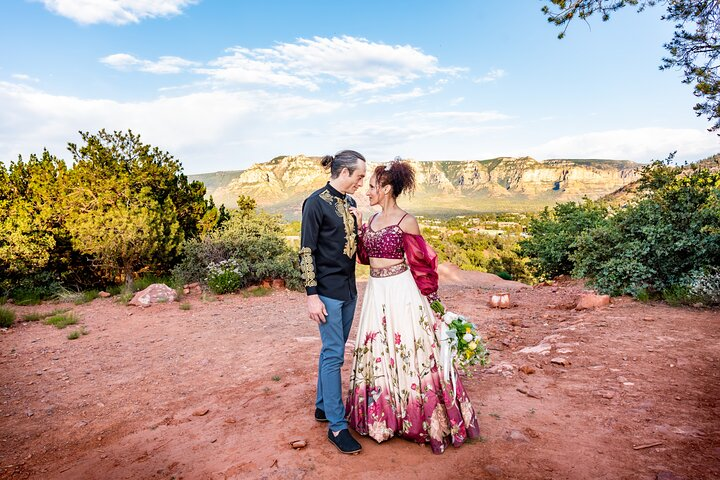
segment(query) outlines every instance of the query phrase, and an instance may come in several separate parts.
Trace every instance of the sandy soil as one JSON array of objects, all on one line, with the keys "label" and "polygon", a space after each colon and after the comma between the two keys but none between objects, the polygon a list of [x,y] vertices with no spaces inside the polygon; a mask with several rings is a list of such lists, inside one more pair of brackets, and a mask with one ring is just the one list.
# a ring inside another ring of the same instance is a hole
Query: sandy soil
[{"label": "sandy soil", "polygon": [[[289,479],[342,478],[445,479],[720,479],[720,311],[675,307],[620,298],[607,307],[583,311],[572,310],[583,284],[568,281],[529,289],[490,276],[446,270],[440,292],[449,308],[472,318],[487,337],[492,353],[492,366],[463,381],[478,411],[484,438],[435,456],[427,447],[396,439],[380,444],[362,437],[363,453],[344,457],[326,440],[326,425],[315,422],[312,415],[319,343],[316,326],[306,318],[304,294],[282,290],[256,299],[233,294],[212,302],[193,295],[184,299],[192,308],[182,311],[177,302],[144,309],[120,305],[110,298],[72,307],[90,334],[68,341],[67,332],[38,322],[18,324],[0,335],[0,479],[223,479],[248,478]],[[490,292],[511,291],[513,308],[498,311],[485,305]],[[20,314],[53,310],[57,303],[13,308]],[[295,451],[288,442],[305,439],[308,447]],[[563,356],[565,365],[551,362]],[[519,352],[530,346],[535,353]]]}]

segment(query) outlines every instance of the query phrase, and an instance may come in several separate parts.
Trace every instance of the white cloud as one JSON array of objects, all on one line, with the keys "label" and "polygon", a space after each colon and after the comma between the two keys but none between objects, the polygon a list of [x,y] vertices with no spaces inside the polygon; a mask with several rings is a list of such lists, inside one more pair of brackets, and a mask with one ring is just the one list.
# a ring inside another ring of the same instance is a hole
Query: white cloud
[{"label": "white cloud", "polygon": [[321,129],[305,129],[301,135],[334,140],[339,145],[362,145],[362,150],[383,158],[392,158],[400,149],[416,158],[447,158],[441,152],[449,152],[451,144],[465,151],[464,159],[472,155],[468,150],[472,150],[477,143],[482,141],[480,136],[500,130],[506,130],[514,127],[498,122],[511,117],[497,112],[436,112],[407,111],[397,113],[389,117],[380,119],[355,119],[338,121]]},{"label": "white cloud", "polygon": [[0,82],[0,160],[7,164],[21,154],[39,153],[46,146],[51,153],[70,161],[65,146],[70,141],[79,141],[77,130],[94,132],[102,128],[112,131],[130,129],[142,135],[143,141],[168,151],[181,161],[188,173],[245,168],[252,162],[262,162],[281,154],[326,154],[345,148],[354,148],[380,160],[391,158],[399,152],[415,158],[466,158],[492,151],[492,140],[498,132],[509,128],[506,115],[493,111],[462,112],[452,111],[435,112],[407,111],[396,113],[363,114],[361,105],[354,107],[346,102],[333,102],[285,94],[275,94],[258,90],[236,92],[224,90],[204,92],[184,92],[147,101],[132,102],[54,95],[28,85]]},{"label": "white cloud", "polygon": [[679,159],[695,160],[720,151],[720,141],[717,135],[701,129],[639,128],[603,131],[556,138],[538,146],[529,148],[528,151],[538,158],[603,158],[626,159],[644,163],[656,159],[664,159],[671,152],[677,150]]},{"label": "white cloud", "polygon": [[267,55],[257,53],[257,51],[239,47],[228,49],[229,54],[210,62],[207,67],[195,69],[196,73],[203,74],[223,84],[245,84],[268,85],[287,87],[302,87],[314,91],[320,89],[313,79],[291,71],[283,62],[271,60]]},{"label": "white cloud", "polygon": [[476,123],[497,120],[506,120],[512,118],[507,115],[494,111],[475,112],[459,111],[447,111],[445,112],[439,112],[419,113],[418,115],[429,118],[440,119],[444,121],[457,121],[465,123]]},{"label": "white cloud", "polygon": [[167,17],[181,14],[183,9],[198,2],[200,0],[35,0],[43,3],[47,9],[54,13],[68,18],[80,24],[86,24],[107,23],[121,25],[132,23],[137,23],[146,18]]},{"label": "white cloud", "polygon": [[318,90],[320,84],[338,81],[347,86],[347,93],[352,94],[400,86],[424,78],[440,75],[456,75],[465,69],[440,67],[437,58],[409,45],[388,45],[348,36],[330,38],[316,37],[309,39],[299,39],[294,43],[282,43],[270,48],[250,49],[239,47],[229,49],[228,54],[209,63],[207,67],[195,70],[223,83],[256,84],[302,87],[311,90]]},{"label": "white cloud", "polygon": [[493,68],[487,73],[483,76],[474,80],[477,83],[486,83],[493,82],[497,80],[506,76],[506,72],[502,69]]},{"label": "white cloud", "polygon": [[23,82],[33,82],[35,83],[39,82],[39,79],[28,75],[26,74],[13,74],[11,77],[16,80]]},{"label": "white cloud", "polygon": [[369,104],[384,103],[395,103],[413,99],[437,93],[442,90],[439,88],[425,89],[417,87],[410,91],[383,95],[372,95],[365,103]]},{"label": "white cloud", "polygon": [[140,59],[130,54],[120,53],[107,56],[100,59],[101,62],[115,69],[127,71],[136,70],[156,74],[176,74],[186,69],[200,65],[199,63],[187,60],[180,57],[170,56],[161,56],[156,62]]},{"label": "white cloud", "polygon": [[[192,171],[211,171],[214,161],[219,170],[242,154],[252,150],[246,147],[260,139],[267,154],[274,143],[275,129],[283,125],[306,121],[309,116],[320,118],[340,108],[340,103],[310,99],[284,94],[273,95],[260,91],[232,92],[222,91],[202,92],[138,102],[124,102],[102,99],[83,99],[75,97],[55,95],[24,85],[0,81],[0,160],[6,163],[16,158],[18,154],[39,153],[45,146],[54,154],[67,159],[65,147],[68,141],[77,141],[78,130],[94,132],[102,128],[112,131],[131,129],[143,136],[143,140],[175,155]],[[254,160],[263,161],[272,158],[273,154]]]}]

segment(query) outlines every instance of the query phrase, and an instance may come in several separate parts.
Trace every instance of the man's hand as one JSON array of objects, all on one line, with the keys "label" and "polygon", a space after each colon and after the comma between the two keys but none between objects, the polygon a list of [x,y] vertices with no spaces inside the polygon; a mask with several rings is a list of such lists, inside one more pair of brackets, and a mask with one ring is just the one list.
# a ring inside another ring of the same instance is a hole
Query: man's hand
[{"label": "man's hand", "polygon": [[362,224],[362,214],[358,208],[356,207],[349,207],[349,211],[356,217],[357,224],[359,228]]},{"label": "man's hand", "polygon": [[308,295],[307,300],[308,310],[310,319],[314,320],[319,324],[326,322],[327,311],[324,304],[320,299],[318,295]]}]

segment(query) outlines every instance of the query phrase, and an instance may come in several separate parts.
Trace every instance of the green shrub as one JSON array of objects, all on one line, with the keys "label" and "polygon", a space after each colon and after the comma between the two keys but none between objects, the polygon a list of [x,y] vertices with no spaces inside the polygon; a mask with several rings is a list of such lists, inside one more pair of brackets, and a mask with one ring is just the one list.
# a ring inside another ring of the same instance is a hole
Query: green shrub
[{"label": "green shrub", "polygon": [[9,328],[14,322],[16,318],[15,312],[9,309],[0,306],[0,328]]},{"label": "green shrub", "polygon": [[89,290],[82,292],[80,298],[76,299],[74,303],[77,305],[88,303],[97,298],[99,298],[99,290]]},{"label": "green shrub", "polygon": [[638,195],[627,206],[605,216],[603,207],[587,200],[584,205],[558,204],[552,212],[547,209],[538,217],[531,220],[529,228],[532,237],[521,242],[521,251],[530,257],[530,262],[543,277],[566,273],[585,278],[600,292],[614,295],[629,294],[639,299],[662,298],[673,304],[690,303],[701,297],[709,300],[720,287],[713,282],[714,274],[708,270],[720,264],[720,173],[701,166],[682,167],[669,165],[671,159],[654,162],[643,169],[637,188]]},{"label": "green shrub", "polygon": [[143,290],[149,286],[153,284],[159,283],[164,284],[172,288],[177,288],[177,283],[176,279],[172,276],[160,276],[153,274],[144,274],[134,281],[134,291],[139,291]]},{"label": "green shrub", "polygon": [[[215,293],[234,291],[247,285],[258,283],[266,278],[283,278],[289,288],[302,289],[302,283],[297,265],[297,253],[290,249],[283,236],[283,227],[279,217],[262,212],[246,210],[234,211],[229,220],[219,229],[211,232],[200,239],[190,240],[184,244],[183,258],[173,271],[174,276],[178,284],[182,284],[199,281],[206,284]],[[233,262],[233,268],[218,268],[222,265],[227,265],[229,261]]]},{"label": "green shrub", "polygon": [[123,286],[117,285],[111,285],[104,290],[111,294],[111,296],[115,296],[121,294],[123,290]]},{"label": "green shrub", "polygon": [[638,288],[633,292],[633,296],[639,301],[644,302],[648,302],[650,299],[650,295],[647,289],[645,288]]},{"label": "green shrub", "polygon": [[74,340],[79,338],[80,336],[89,334],[88,333],[83,326],[79,329],[73,331],[68,334],[67,337],[69,340]]},{"label": "green shrub", "polygon": [[0,277],[0,291],[6,292],[2,295],[12,298],[17,305],[36,305],[40,303],[44,300],[49,300],[54,298],[62,291],[62,287],[59,281],[49,272],[38,272],[16,277],[10,277],[4,278]]},{"label": "green shrub", "polygon": [[701,302],[710,305],[720,305],[720,267],[709,267],[703,271],[695,272],[690,276],[689,287],[690,293]]},{"label": "green shrub", "polygon": [[501,278],[505,280],[512,280],[512,277],[508,272],[504,271],[498,271],[494,274]]},{"label": "green shrub", "polygon": [[571,274],[574,267],[572,256],[577,248],[576,243],[581,234],[604,224],[607,213],[606,207],[600,203],[586,199],[582,204],[571,202],[558,204],[551,210],[547,207],[538,216],[531,219],[527,229],[530,237],[519,242],[520,254],[530,259],[530,265],[540,278],[550,278],[565,274]]},{"label": "green shrub", "polygon": [[701,300],[698,296],[694,295],[690,286],[684,285],[672,285],[662,291],[662,297],[670,306],[689,305],[695,303]]},{"label": "green shrub", "polygon": [[246,283],[249,269],[244,262],[240,262],[234,259],[228,259],[216,263],[212,261],[208,267],[208,276],[206,280],[208,286],[211,291],[216,294],[222,294],[234,292],[243,287]]},{"label": "green shrub", "polygon": [[23,321],[28,322],[39,321],[46,317],[42,314],[38,313],[31,313],[23,315]]},{"label": "green shrub", "polygon": [[77,316],[72,313],[63,313],[54,315],[45,319],[43,323],[54,326],[59,329],[64,329],[66,326],[76,324],[78,320]]},{"label": "green shrub", "polygon": [[292,252],[283,255],[277,258],[273,258],[267,259],[254,265],[255,269],[255,273],[254,278],[255,282],[268,278],[270,279],[281,278],[285,280],[287,288],[299,291],[304,289],[304,281],[301,276],[296,254]]},{"label": "green shrub", "polygon": [[49,317],[62,314],[68,311],[68,308],[59,308],[61,309],[56,309],[50,312],[40,313],[35,312],[27,314],[23,316],[23,320],[27,322],[37,321],[42,320]]},{"label": "green shrub", "polygon": [[122,304],[126,304],[133,298],[134,294],[133,292],[124,292],[119,295],[118,295],[116,300],[117,302]]},{"label": "green shrub", "polygon": [[705,169],[686,171],[680,168],[653,164],[645,169],[640,189],[645,196],[609,218],[605,224],[582,234],[575,244],[576,249],[569,257],[575,262],[574,275],[587,278],[599,291],[613,295],[626,294],[636,295],[638,289],[646,289],[651,296],[667,294],[671,301],[680,301],[690,274],[720,263],[720,172],[712,173]]}]

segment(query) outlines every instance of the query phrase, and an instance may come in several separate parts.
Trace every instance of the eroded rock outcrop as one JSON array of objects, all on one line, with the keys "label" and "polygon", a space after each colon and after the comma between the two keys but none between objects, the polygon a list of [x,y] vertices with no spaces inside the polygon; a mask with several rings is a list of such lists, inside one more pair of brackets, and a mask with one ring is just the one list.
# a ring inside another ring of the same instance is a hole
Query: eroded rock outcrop
[{"label": "eroded rock outcrop", "polygon": [[[608,194],[637,179],[640,165],[629,161],[605,160],[553,160],[539,161],[530,157],[504,157],[489,160],[413,162],[416,172],[417,188],[414,196],[405,201],[413,211],[423,211],[424,207],[476,210],[484,203],[492,203],[492,199],[546,204],[551,205],[558,201],[578,200],[584,196],[595,199]],[[198,179],[213,178],[207,193],[217,202],[233,208],[238,195],[248,195],[254,198],[260,206],[281,210],[291,209],[290,215],[299,212],[299,202],[310,192],[323,186],[329,174],[319,165],[319,157],[296,155],[277,157],[268,162],[256,164],[232,177],[228,176],[222,185],[216,183],[218,176],[200,175]],[[366,202],[365,195],[361,193],[355,196],[362,207]],[[370,172],[377,164],[370,162],[368,168]]]}]

